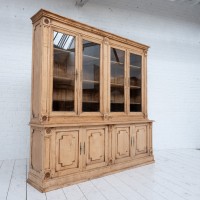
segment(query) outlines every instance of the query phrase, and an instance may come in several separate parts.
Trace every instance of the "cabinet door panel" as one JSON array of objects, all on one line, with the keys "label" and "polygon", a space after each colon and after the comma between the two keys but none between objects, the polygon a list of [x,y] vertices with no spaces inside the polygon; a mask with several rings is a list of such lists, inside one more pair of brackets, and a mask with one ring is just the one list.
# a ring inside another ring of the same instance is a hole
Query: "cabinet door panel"
[{"label": "cabinet door panel", "polygon": [[80,170],[79,153],[79,130],[67,130],[65,131],[60,131],[56,133],[56,171],[65,170],[66,170],[66,173],[72,173]]},{"label": "cabinet door panel", "polygon": [[106,127],[102,128],[98,128],[90,129],[86,129],[86,137],[85,156],[85,165],[86,169],[89,169],[103,166],[107,165],[108,155],[108,132]]},{"label": "cabinet door panel", "polygon": [[125,126],[123,127],[114,127],[113,138],[113,150],[114,154],[113,156],[115,160],[115,163],[120,162],[131,159],[131,126]]},{"label": "cabinet door panel", "polygon": [[136,155],[141,154],[147,153],[148,149],[148,136],[147,125],[140,125],[135,127],[136,137]]}]

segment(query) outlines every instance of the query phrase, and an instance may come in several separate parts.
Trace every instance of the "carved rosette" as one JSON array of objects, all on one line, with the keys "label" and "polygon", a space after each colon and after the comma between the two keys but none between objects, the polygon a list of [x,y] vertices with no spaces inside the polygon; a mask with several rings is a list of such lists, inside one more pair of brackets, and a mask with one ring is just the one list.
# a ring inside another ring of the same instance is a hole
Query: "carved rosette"
[{"label": "carved rosette", "polygon": [[50,26],[51,22],[50,19],[46,18],[45,19],[44,17],[42,22],[44,26]]},{"label": "carved rosette", "polygon": [[40,118],[40,122],[44,122],[48,121],[48,116],[46,115],[41,115]]},{"label": "carved rosette", "polygon": [[45,170],[43,174],[43,179],[48,180],[46,179],[51,179],[52,178],[52,174],[50,170]]},{"label": "carved rosette", "polygon": [[104,43],[105,45],[109,45],[109,40],[106,36],[104,39]]},{"label": "carved rosette", "polygon": [[105,122],[105,120],[109,120],[113,117],[108,114],[108,113],[104,113],[102,117]]},{"label": "carved rosette", "polygon": [[51,128],[46,128],[46,134],[50,134],[51,132]]},{"label": "carved rosette", "polygon": [[147,50],[144,50],[144,56],[147,56]]}]

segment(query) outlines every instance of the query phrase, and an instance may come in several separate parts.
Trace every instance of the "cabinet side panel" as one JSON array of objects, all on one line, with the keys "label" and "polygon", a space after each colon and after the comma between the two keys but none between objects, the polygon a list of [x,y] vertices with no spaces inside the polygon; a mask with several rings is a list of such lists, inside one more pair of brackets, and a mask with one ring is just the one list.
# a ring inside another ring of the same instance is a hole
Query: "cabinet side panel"
[{"label": "cabinet side panel", "polygon": [[41,172],[42,170],[42,139],[43,141],[42,132],[39,130],[33,130],[32,134],[31,151],[31,163],[32,169],[38,172]]},{"label": "cabinet side panel", "polygon": [[41,46],[41,30],[42,32],[41,26],[42,25],[38,24],[34,26],[33,33],[33,55],[32,53],[33,59],[33,63],[32,68],[33,66],[32,75],[32,112],[33,118],[37,118],[39,117],[40,109],[40,95],[41,87],[40,89],[41,83],[41,76],[40,78],[41,70],[41,60],[42,56],[41,55],[42,51]]}]

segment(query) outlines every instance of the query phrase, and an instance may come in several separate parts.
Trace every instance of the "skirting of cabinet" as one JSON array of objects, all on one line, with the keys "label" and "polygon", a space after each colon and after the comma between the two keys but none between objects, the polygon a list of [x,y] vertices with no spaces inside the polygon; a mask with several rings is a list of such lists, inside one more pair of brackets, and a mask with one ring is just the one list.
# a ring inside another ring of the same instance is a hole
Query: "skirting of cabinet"
[{"label": "skirting of cabinet", "polygon": [[130,168],[137,167],[145,165],[155,163],[154,158],[153,156],[149,156],[147,157],[139,158],[129,162],[124,163],[120,163],[103,167],[85,171],[60,177],[56,177],[48,179],[42,181],[36,176],[33,173],[29,172],[28,180],[27,181],[28,183],[42,192],[45,192],[53,190],[74,184],[85,181],[102,176],[108,175],[111,174],[122,171],[122,170]]}]

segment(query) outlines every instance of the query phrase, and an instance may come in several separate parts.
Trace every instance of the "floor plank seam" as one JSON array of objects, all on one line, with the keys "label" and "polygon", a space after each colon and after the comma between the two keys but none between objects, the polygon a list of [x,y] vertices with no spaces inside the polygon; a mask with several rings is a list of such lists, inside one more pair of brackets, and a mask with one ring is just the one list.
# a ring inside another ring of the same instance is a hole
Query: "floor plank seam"
[{"label": "floor plank seam", "polygon": [[94,181],[90,181],[92,185],[96,188],[97,192],[98,190],[100,194],[107,200],[109,200],[102,192],[102,191],[97,188],[97,186],[92,182]]},{"label": "floor plank seam", "polygon": [[87,200],[88,200],[88,199],[85,194],[81,189],[78,183],[77,185],[79,189],[82,193],[86,199]]},{"label": "floor plank seam", "polygon": [[61,189],[66,199],[67,200],[68,200],[68,199],[62,187]]},{"label": "floor plank seam", "polygon": [[115,173],[114,176],[124,184],[133,191],[135,192],[144,199],[147,200],[149,200],[147,198],[136,190],[132,188],[132,187],[122,180],[120,179],[122,178],[117,177]]},{"label": "floor plank seam", "polygon": [[110,183],[103,177],[102,177],[108,184],[112,186],[112,188],[120,194],[122,195],[120,196],[122,196],[127,200],[128,200],[117,188]]},{"label": "floor plank seam", "polygon": [[27,181],[27,177],[28,179],[27,174],[28,173],[27,170],[28,172],[27,160],[26,158],[26,181],[25,179],[26,183],[26,200],[27,200],[27,183],[28,185]]},{"label": "floor plank seam", "polygon": [[16,160],[14,160],[14,162],[11,175],[8,188],[7,192],[6,199],[7,200],[9,192],[12,179],[15,165]]},{"label": "floor plank seam", "polygon": [[[168,190],[169,190],[174,193],[181,198],[186,200],[188,199],[186,199],[174,191],[168,188],[163,184],[158,183],[160,182],[155,181],[157,184],[167,189]],[[148,177],[141,173],[139,173],[140,175],[144,177],[150,181],[152,181],[152,180],[148,178]],[[164,179],[169,182],[170,182],[170,180],[165,178],[166,177],[161,177]],[[181,186],[176,184],[176,183],[172,183],[178,186],[179,187]]]},{"label": "floor plank seam", "polygon": [[2,163],[0,165],[0,170],[4,162],[4,160],[2,160]]}]

